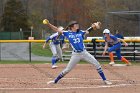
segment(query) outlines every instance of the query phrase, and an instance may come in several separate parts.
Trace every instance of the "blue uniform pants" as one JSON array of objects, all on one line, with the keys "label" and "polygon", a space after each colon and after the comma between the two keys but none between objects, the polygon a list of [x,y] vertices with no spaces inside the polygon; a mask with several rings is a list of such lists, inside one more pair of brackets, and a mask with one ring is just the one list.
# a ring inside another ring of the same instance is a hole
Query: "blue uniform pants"
[{"label": "blue uniform pants", "polygon": [[120,61],[122,57],[121,56],[121,43],[118,43],[112,46],[113,47],[108,48],[108,52],[111,53],[109,52],[115,51],[116,53],[116,55]]}]

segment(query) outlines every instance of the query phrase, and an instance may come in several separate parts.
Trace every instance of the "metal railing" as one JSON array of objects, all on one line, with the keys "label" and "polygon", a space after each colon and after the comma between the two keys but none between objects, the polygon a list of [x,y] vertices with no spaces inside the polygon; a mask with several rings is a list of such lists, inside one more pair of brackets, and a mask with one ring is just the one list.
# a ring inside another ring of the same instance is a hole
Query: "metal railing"
[{"label": "metal railing", "polygon": [[[128,44],[128,45],[126,48],[122,43],[121,54],[121,55],[127,58],[128,60],[133,61],[139,61],[140,59],[140,40],[136,39],[125,39],[125,40]],[[92,39],[91,41],[90,39],[90,43],[88,39],[88,41],[86,41],[85,45],[88,52],[92,54],[94,57],[100,61],[109,61],[109,56],[107,53],[106,56],[102,56],[102,53],[104,49],[104,40],[100,40]],[[72,51],[67,51],[65,51],[70,53],[68,54],[68,53],[63,55],[64,59],[65,60],[69,60],[71,56],[70,54]],[[114,59],[118,61],[120,60],[118,60],[116,55],[114,55]],[[114,54],[116,53],[114,52],[113,52]]]},{"label": "metal railing", "polygon": [[[140,40],[136,39],[131,40],[129,39],[125,39],[125,41],[129,43],[129,46],[127,47],[122,46],[122,47],[121,51],[122,50],[121,54],[126,57],[130,60],[131,60],[135,61],[140,60]],[[90,54],[91,53],[94,56],[99,60],[109,60],[109,56],[107,54],[104,58],[102,55],[103,49],[104,47],[103,46],[104,40],[97,40],[93,39],[91,40],[84,40],[84,42],[86,46],[86,48]],[[32,48],[31,50],[32,46],[31,48],[32,43],[43,43],[46,41],[44,40],[0,40],[0,59],[1,61],[2,51],[1,53],[2,49],[2,43],[28,43],[28,57],[29,59],[27,60],[32,61],[32,55],[31,57],[32,50],[31,52]],[[71,55],[71,53],[70,55],[71,51],[65,51],[70,53],[66,55],[66,54],[63,55],[64,59],[65,60],[69,60],[69,59]],[[114,56],[116,60],[117,60],[116,56]],[[68,42],[68,40],[65,41]]]}]

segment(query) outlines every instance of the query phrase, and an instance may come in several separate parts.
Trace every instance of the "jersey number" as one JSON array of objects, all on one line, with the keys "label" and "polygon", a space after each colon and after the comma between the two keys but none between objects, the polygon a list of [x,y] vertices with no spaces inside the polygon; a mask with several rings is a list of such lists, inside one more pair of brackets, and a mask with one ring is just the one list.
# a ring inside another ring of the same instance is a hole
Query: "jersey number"
[{"label": "jersey number", "polygon": [[79,43],[81,41],[79,40],[81,39],[77,38],[72,40],[74,40],[74,43]]}]

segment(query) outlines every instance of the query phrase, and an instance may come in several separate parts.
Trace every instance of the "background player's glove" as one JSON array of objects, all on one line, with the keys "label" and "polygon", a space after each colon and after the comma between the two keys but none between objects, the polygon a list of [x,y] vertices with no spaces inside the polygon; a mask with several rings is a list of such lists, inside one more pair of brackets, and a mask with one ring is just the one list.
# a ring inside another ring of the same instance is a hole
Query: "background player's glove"
[{"label": "background player's glove", "polygon": [[49,22],[49,20],[48,19],[44,19],[43,21],[44,22],[42,23],[47,25]]}]

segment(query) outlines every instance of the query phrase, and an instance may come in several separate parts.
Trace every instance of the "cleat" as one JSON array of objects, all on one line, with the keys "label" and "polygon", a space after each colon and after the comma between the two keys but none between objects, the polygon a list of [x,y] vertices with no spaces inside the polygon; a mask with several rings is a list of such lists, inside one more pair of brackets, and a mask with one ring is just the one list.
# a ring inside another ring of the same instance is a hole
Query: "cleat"
[{"label": "cleat", "polygon": [[107,85],[111,85],[113,83],[111,82],[107,80],[106,80],[103,82]]},{"label": "cleat", "polygon": [[130,63],[126,64],[126,66],[130,66],[133,65],[129,62]]},{"label": "cleat", "polygon": [[51,81],[47,82],[48,86],[50,84],[55,84],[55,81]]},{"label": "cleat", "polygon": [[110,62],[109,65],[114,65],[116,63],[114,62]]},{"label": "cleat", "polygon": [[53,64],[52,69],[55,69],[59,66],[54,65]]}]

